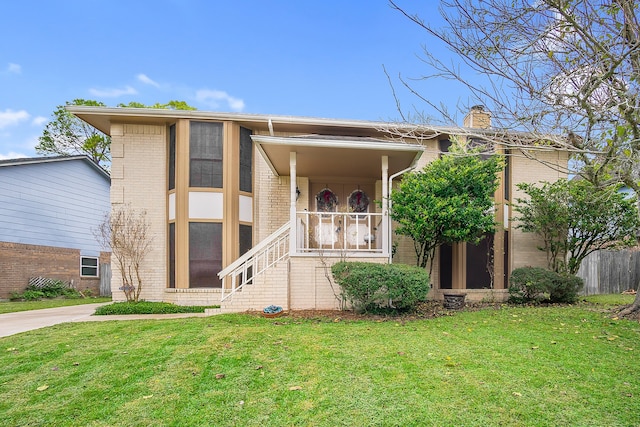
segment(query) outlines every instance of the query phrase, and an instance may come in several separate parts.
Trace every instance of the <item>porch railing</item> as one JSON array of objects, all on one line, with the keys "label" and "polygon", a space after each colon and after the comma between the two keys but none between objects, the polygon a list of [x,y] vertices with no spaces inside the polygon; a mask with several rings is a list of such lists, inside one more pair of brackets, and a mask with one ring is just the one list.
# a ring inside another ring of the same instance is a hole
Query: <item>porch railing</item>
[{"label": "porch railing", "polygon": [[346,252],[352,251],[361,252],[382,253],[382,213],[347,213],[331,212],[323,213],[303,211],[297,213],[297,252],[339,251]]},{"label": "porch railing", "polygon": [[289,257],[290,227],[290,222],[287,222],[268,237],[217,274],[222,282],[222,293],[221,300],[223,301],[228,298],[241,289],[245,285],[252,284],[255,278],[278,262]]}]

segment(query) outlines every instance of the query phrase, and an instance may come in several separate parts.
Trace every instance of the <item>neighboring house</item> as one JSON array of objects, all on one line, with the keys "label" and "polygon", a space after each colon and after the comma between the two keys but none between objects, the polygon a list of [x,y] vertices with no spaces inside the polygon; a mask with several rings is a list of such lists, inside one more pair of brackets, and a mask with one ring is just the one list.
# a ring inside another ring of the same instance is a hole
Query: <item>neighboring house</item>
[{"label": "neighboring house", "polygon": [[95,296],[99,290],[99,273],[101,264],[109,263],[109,252],[103,252],[93,233],[109,212],[110,176],[86,156],[68,156],[64,157],[46,157],[4,160],[0,161],[0,298],[9,298],[12,292],[22,292],[28,286],[30,277],[43,277],[61,280],[72,284],[78,290],[90,289]]},{"label": "neighboring house", "polygon": [[[391,233],[387,202],[389,190],[410,168],[421,168],[449,148],[447,129],[420,127],[421,140],[391,138],[387,131],[390,123],[233,113],[69,106],[67,110],[112,137],[111,200],[113,206],[127,205],[147,212],[155,244],[145,263],[142,299],[188,304],[222,304],[223,311],[259,310],[274,303],[288,309],[332,309],[339,306],[337,286],[328,280],[329,266],[342,258],[385,263],[391,261],[393,242],[398,242],[393,262],[416,263],[412,243]],[[509,202],[519,195],[516,186],[519,182],[555,181],[563,175],[545,164],[567,166],[567,153],[554,148],[531,147],[524,152],[512,147],[496,198],[496,220],[505,227],[479,245],[459,244],[439,250],[432,278],[432,298],[440,298],[447,289],[467,292],[467,299],[506,298],[506,278],[514,267],[547,264],[532,235],[524,235],[513,227]],[[474,108],[466,120],[466,126],[488,128],[491,116],[481,108]],[[112,289],[115,300],[124,299],[117,270],[113,270]],[[495,151],[506,152],[499,145]]]}]

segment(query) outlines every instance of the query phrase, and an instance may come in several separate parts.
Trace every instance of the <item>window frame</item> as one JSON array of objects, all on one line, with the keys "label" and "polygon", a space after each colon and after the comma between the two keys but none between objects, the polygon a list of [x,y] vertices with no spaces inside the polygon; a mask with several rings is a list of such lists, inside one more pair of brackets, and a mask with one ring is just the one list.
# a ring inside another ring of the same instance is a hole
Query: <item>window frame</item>
[{"label": "window frame", "polygon": [[[80,278],[100,278],[99,272],[100,268],[100,261],[99,257],[93,256],[86,256],[80,255]],[[91,274],[84,274],[84,269],[86,268],[95,269],[95,275]],[[95,260],[95,265],[85,265],[84,260]]]}]

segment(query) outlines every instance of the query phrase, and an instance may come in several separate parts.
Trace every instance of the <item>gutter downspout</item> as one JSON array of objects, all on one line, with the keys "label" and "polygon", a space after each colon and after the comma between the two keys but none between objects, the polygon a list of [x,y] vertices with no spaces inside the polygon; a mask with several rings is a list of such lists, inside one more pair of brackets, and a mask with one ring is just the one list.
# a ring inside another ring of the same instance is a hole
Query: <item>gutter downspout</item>
[{"label": "gutter downspout", "polygon": [[[391,210],[392,204],[391,197],[392,189],[392,185],[393,179],[397,177],[415,169],[417,165],[415,161],[411,166],[403,170],[391,175],[388,180],[388,196],[387,209],[389,213]],[[392,237],[393,233],[392,228],[392,221],[390,213],[387,219],[388,221],[388,241],[389,246],[388,250],[389,256],[389,263],[392,264],[392,246]]]}]

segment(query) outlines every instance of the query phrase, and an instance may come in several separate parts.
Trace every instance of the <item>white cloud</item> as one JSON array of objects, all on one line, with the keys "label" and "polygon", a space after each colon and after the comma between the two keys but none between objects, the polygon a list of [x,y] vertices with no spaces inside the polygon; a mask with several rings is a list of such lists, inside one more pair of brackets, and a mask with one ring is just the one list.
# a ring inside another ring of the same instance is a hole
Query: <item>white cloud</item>
[{"label": "white cloud", "polygon": [[21,66],[18,64],[13,63],[9,63],[7,68],[7,72],[14,74],[20,74],[21,72]]},{"label": "white cloud", "polygon": [[242,111],[246,105],[242,99],[233,97],[223,91],[217,90],[201,89],[196,92],[196,98],[197,100],[206,104],[212,108],[220,108],[221,104],[226,104],[227,107],[233,111]]},{"label": "white cloud", "polygon": [[94,96],[103,97],[119,97],[125,95],[133,95],[138,93],[137,90],[130,86],[127,86],[123,89],[97,89],[93,88],[89,89],[89,93]]},{"label": "white cloud", "polygon": [[36,116],[38,117],[33,118],[31,122],[32,125],[37,126],[41,126],[48,122],[49,119],[46,117],[40,116]]},{"label": "white cloud", "polygon": [[11,151],[6,154],[0,153],[0,160],[14,159],[21,158],[25,158],[29,157],[29,156],[23,153],[19,153]]},{"label": "white cloud", "polygon": [[30,115],[25,110],[15,111],[9,109],[4,110],[0,112],[0,129],[13,125],[25,120],[29,119]]},{"label": "white cloud", "polygon": [[146,75],[141,73],[136,76],[139,81],[145,84],[151,85],[156,87],[160,87],[159,83],[156,82],[150,78]]}]

